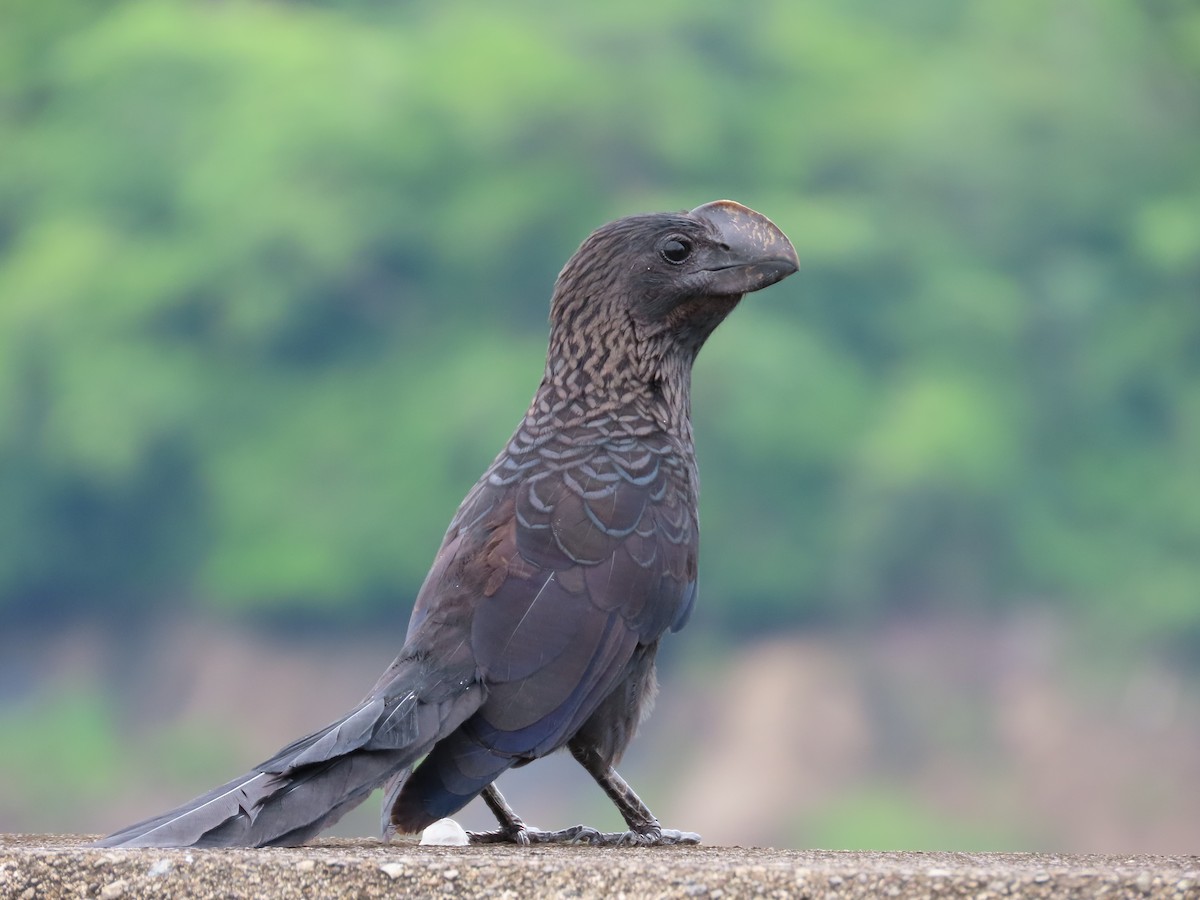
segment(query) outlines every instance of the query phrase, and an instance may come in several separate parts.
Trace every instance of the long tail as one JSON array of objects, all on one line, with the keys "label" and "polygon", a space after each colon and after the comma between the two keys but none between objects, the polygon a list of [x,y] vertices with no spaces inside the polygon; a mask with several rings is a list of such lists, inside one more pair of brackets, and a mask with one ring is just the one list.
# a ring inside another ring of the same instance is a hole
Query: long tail
[{"label": "long tail", "polygon": [[391,690],[408,679],[394,678],[345,717],[318,732],[294,742],[250,772],[175,809],[109,835],[96,843],[98,847],[227,847],[295,846],[330,826],[365,799],[375,787],[414,765],[441,738],[454,730],[482,704],[483,694],[478,684],[442,680],[432,697],[418,687],[397,693]]}]

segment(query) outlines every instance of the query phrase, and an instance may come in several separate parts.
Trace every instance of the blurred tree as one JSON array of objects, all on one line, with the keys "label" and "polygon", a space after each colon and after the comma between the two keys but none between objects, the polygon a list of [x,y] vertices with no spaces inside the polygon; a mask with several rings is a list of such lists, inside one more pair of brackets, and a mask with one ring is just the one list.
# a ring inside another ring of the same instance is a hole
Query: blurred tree
[{"label": "blurred tree", "polygon": [[1074,604],[1095,627],[1200,653],[1200,268],[1200,12],[1186,2],[842,3],[687,4],[428,4],[14,0],[0,11],[0,621],[70,613],[104,617],[187,603],[244,615],[305,615],[364,621],[386,608],[401,619],[454,505],[514,425],[538,377],[551,277],[588,229],[616,215],[732,196],[769,213],[795,239],[806,268],[787,293],[747,303],[700,360],[695,403],[705,481],[705,605],[714,620],[762,626],[791,616],[837,618],[934,605],[991,608],[1050,596]]}]

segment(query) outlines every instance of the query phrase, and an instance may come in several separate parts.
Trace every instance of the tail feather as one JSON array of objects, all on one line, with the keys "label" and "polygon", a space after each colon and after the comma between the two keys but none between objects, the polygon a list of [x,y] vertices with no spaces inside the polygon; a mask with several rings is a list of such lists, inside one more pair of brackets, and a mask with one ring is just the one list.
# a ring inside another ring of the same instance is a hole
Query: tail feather
[{"label": "tail feather", "polygon": [[172,847],[295,846],[330,826],[365,799],[378,785],[407,769],[478,709],[484,698],[478,684],[467,683],[456,694],[442,694],[435,700],[423,700],[418,689],[395,695],[374,694],[351,713],[327,727],[292,743],[250,772],[179,807],[109,835],[96,843],[100,847]]},{"label": "tail feather", "polygon": [[279,782],[278,776],[262,772],[251,772],[215,789],[176,809],[125,828],[106,837],[96,843],[98,847],[133,846],[220,846],[224,843],[210,844],[205,842],[205,838],[218,830],[227,831],[231,828],[244,827],[257,804],[276,790]]}]

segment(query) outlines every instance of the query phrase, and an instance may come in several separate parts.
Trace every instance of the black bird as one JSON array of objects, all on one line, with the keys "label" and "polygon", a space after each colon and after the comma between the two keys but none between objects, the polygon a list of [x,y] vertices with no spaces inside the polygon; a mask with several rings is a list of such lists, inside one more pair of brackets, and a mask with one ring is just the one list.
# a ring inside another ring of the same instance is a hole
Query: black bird
[{"label": "black bird", "polygon": [[[693,361],[706,339],[744,296],[795,273],[799,263],[791,242],[766,216],[722,199],[685,213],[630,216],[603,226],[586,239],[558,276],[552,300],[546,370],[527,413],[509,442],[461,503],[418,595],[402,651],[362,702],[339,721],[289,745],[245,775],[184,805],[104,838],[98,846],[183,847],[295,845],[313,837],[385,783],[384,834],[419,831],[481,794],[499,821],[497,831],[470,835],[473,842],[695,843],[699,835],[665,830],[614,768],[657,692],[654,659],[661,637],[684,626],[697,595],[698,481],[690,418],[690,378]],[[530,762],[565,746],[599,784],[624,816],[630,832],[606,834],[582,826],[546,833],[524,825],[492,784],[504,770]]]}]

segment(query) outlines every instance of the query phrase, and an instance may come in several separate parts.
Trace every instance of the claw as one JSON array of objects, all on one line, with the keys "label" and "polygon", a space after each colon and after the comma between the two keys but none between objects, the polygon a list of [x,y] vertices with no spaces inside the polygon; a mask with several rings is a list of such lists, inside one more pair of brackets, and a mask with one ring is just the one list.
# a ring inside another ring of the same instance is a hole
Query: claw
[{"label": "claw", "polygon": [[522,824],[519,828],[512,828],[501,827],[492,831],[482,832],[467,831],[467,835],[470,844],[475,845],[480,844],[509,843],[521,846],[529,846],[531,840],[530,829]]}]

